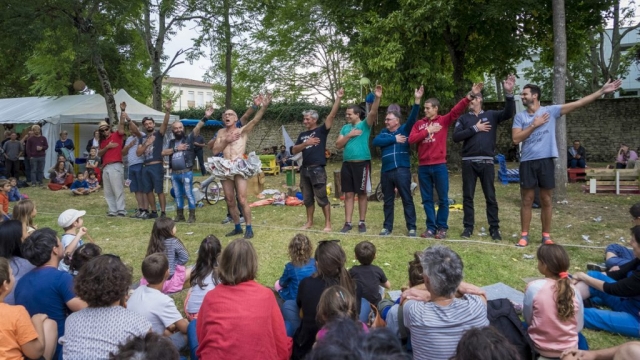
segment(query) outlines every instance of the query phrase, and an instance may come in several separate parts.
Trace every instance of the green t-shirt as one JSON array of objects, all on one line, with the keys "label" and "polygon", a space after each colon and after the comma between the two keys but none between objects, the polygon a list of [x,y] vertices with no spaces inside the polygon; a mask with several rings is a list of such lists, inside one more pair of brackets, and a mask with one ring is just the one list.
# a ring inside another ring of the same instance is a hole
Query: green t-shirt
[{"label": "green t-shirt", "polygon": [[371,157],[369,145],[369,140],[371,128],[365,119],[354,126],[350,124],[344,125],[339,134],[345,136],[350,133],[353,128],[363,131],[359,136],[350,139],[345,146],[343,154],[343,161],[358,161],[371,160]]}]

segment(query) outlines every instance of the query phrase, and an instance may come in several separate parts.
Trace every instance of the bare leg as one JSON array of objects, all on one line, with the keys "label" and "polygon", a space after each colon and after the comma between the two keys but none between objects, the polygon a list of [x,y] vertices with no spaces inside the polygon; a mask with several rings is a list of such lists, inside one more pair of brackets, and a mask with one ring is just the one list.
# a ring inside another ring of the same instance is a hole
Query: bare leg
[{"label": "bare leg", "polygon": [[58,336],[57,325],[55,321],[50,319],[46,319],[43,324],[44,334],[45,335],[43,340],[44,344],[44,350],[43,357],[47,360],[52,360],[56,349]]},{"label": "bare leg", "polygon": [[609,260],[611,258],[616,257],[618,256],[614,253],[610,252],[606,252],[605,257],[606,260]]},{"label": "bare leg", "polygon": [[581,295],[583,300],[586,299],[588,299],[590,296],[589,286],[584,282],[583,281],[579,281],[574,285],[576,289],[580,294]]},{"label": "bare leg", "polygon": [[540,189],[541,212],[542,232],[546,233],[550,233],[551,229],[552,215],[552,198],[551,196],[553,189]]},{"label": "bare leg", "polygon": [[136,192],[135,195],[138,206],[141,209],[146,209],[148,208],[148,204],[146,196],[141,192]]},{"label": "bare leg", "polygon": [[521,197],[522,201],[520,214],[521,220],[521,232],[527,232],[529,231],[532,214],[532,206],[535,194],[535,189],[521,189]]},{"label": "bare leg", "polygon": [[322,209],[325,219],[325,227],[323,230],[323,231],[328,232],[332,230],[331,227],[331,223],[330,204],[326,204]]},{"label": "bare leg", "polygon": [[185,281],[183,285],[183,287],[185,286],[190,287],[190,280],[192,269],[191,267],[186,267],[186,272]]},{"label": "bare leg", "polygon": [[246,225],[252,225],[251,214],[251,210],[247,201],[247,180],[239,175],[235,175],[235,183],[238,199],[240,203],[238,206],[242,206],[244,216]]},{"label": "bare leg", "polygon": [[221,181],[227,205],[228,210],[235,225],[240,224],[239,217],[239,211],[236,202],[235,185],[234,181],[225,179]]},{"label": "bare leg", "polygon": [[354,206],[354,201],[355,193],[351,192],[347,193],[345,193],[345,222],[351,223],[352,221],[352,217]]},{"label": "bare leg", "polygon": [[306,223],[303,225],[301,229],[304,230],[310,229],[313,225],[313,218],[315,209],[315,205],[313,204],[310,206],[306,207],[306,211],[307,219]]},{"label": "bare leg", "polygon": [[366,218],[367,209],[368,203],[367,194],[359,194],[358,197],[359,210],[360,220],[364,221]]},{"label": "bare leg", "polygon": [[163,212],[165,212],[166,206],[166,198],[164,193],[160,193],[159,195],[158,193],[158,197],[162,213]]},{"label": "bare leg", "polygon": [[147,199],[150,211],[157,211],[157,210],[154,193],[152,192],[146,194]]}]

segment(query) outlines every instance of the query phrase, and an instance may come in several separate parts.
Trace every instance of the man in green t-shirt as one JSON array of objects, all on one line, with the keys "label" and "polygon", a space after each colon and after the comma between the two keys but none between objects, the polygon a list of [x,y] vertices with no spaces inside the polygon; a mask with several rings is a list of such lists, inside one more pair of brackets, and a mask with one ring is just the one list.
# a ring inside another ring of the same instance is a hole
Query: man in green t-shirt
[{"label": "man in green t-shirt", "polygon": [[382,85],[377,85],[375,89],[375,100],[365,121],[361,120],[365,115],[363,109],[357,105],[352,105],[347,108],[346,113],[347,124],[342,127],[335,146],[339,149],[343,149],[343,162],[341,170],[341,188],[345,195],[345,224],[341,231],[343,233],[349,232],[352,228],[352,216],[354,208],[355,193],[359,194],[358,201],[360,219],[358,229],[360,233],[366,232],[365,222],[367,207],[367,194],[371,190],[370,171],[370,164],[371,156],[369,148],[369,139],[372,126],[377,117],[380,100],[382,93]]}]

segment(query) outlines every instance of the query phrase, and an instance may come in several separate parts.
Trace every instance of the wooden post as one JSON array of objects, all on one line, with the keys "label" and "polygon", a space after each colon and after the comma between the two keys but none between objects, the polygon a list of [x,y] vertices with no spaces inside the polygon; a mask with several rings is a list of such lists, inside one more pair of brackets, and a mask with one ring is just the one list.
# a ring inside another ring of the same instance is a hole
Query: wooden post
[{"label": "wooden post", "polygon": [[334,198],[338,199],[342,196],[341,185],[341,173],[339,170],[335,170],[337,171],[334,171],[334,183],[335,185]]}]

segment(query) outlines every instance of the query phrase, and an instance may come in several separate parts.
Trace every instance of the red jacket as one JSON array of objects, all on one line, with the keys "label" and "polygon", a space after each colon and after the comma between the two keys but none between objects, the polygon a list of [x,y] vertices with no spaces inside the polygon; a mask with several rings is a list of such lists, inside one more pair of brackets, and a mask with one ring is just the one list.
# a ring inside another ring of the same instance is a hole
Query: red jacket
[{"label": "red jacket", "polygon": [[243,359],[285,360],[290,358],[292,349],[292,339],[287,337],[283,318],[272,291],[252,280],[234,286],[221,284],[206,294],[198,315],[196,329],[199,346],[196,353],[200,359],[223,359],[228,360]]},{"label": "red jacket", "polygon": [[[418,143],[417,147],[419,158],[419,165],[434,165],[446,163],[446,151],[448,132],[448,127],[463,114],[470,101],[465,97],[454,106],[450,112],[442,116],[438,115],[431,120],[424,118],[415,123],[411,131],[409,138],[409,143],[412,144]],[[429,134],[427,130],[427,126],[432,123],[438,123],[442,126],[441,130],[433,134]]]}]

